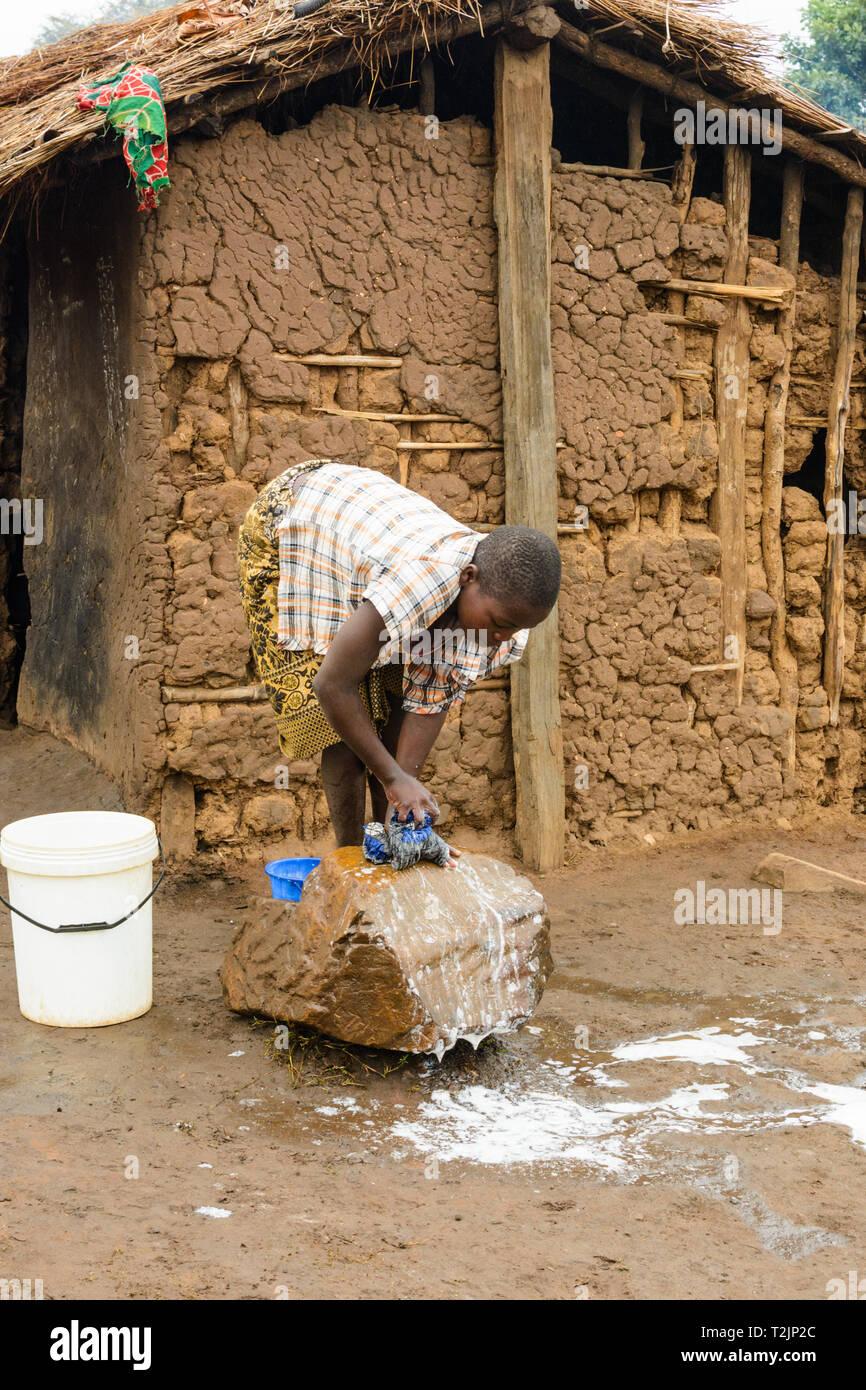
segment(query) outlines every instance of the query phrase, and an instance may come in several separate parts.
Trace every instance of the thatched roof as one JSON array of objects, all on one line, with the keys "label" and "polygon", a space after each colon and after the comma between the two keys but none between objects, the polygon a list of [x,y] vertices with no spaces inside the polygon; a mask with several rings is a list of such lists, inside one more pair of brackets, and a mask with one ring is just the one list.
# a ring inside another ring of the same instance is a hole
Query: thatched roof
[{"label": "thatched roof", "polygon": [[[315,13],[296,17],[283,0],[190,0],[135,20],[86,28],[55,44],[0,62],[0,197],[26,180],[35,186],[40,173],[60,154],[87,145],[103,132],[103,114],[77,112],[74,103],[80,82],[96,83],[131,59],[153,69],[159,77],[167,107],[169,137],[194,123],[212,102],[230,110],[273,98],[284,87],[303,85],[335,71],[364,68],[374,82],[384,82],[394,57],[406,50],[427,48],[467,33],[493,33],[510,15],[528,8],[534,0],[511,0],[487,5],[480,0],[331,0]],[[783,109],[785,122],[866,164],[866,137],[800,94],[780,85],[766,70],[773,40],[759,31],[725,20],[713,0],[586,0],[585,6],[559,5],[563,18],[608,44],[652,60],[679,75],[691,77],[720,97]],[[205,8],[228,18],[209,29]]]}]

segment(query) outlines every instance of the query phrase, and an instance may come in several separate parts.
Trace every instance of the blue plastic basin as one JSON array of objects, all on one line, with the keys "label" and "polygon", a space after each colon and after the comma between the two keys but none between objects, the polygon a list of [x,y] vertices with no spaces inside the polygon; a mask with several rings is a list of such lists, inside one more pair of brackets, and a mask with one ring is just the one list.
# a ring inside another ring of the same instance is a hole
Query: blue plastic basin
[{"label": "blue plastic basin", "polygon": [[265,867],[270,880],[273,899],[295,901],[300,899],[304,880],[322,861],[318,858],[295,858],[269,862]]}]

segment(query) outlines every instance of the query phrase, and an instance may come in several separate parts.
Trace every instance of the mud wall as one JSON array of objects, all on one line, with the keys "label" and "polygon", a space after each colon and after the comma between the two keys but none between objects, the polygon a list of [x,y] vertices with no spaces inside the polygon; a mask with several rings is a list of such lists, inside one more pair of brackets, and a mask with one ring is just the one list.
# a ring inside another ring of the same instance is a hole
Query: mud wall
[{"label": "mud wall", "polygon": [[[798,663],[799,703],[795,724],[797,776],[786,775],[781,751],[793,717],[779,706],[780,687],[770,656],[769,625],[775,606],[768,593],[760,535],[764,432],[769,382],[785,355],[773,311],[752,304],[747,435],[748,636],[743,703],[737,707],[730,673],[694,669],[726,662],[720,608],[720,547],[711,522],[718,456],[713,371],[715,336],[729,309],[712,295],[691,294],[680,307],[695,327],[674,327],[662,319],[670,303],[656,282],[673,277],[709,282],[722,279],[727,245],[724,208],[716,201],[695,197],[681,226],[668,186],[560,173],[553,178],[554,257],[552,331],[558,415],[565,447],[559,454],[561,523],[575,525],[575,538],[562,537],[564,566],[561,693],[570,824],[574,837],[603,841],[623,832],[711,827],[728,818],[772,819],[792,813],[798,801],[851,803],[862,776],[863,622],[866,557],[859,537],[846,545],[848,656],[840,727],[830,730],[826,695],[821,686],[821,583],[827,539],[819,498],[823,483],[823,435],[796,422],[826,414],[835,351],[838,287],[802,265],[799,277],[799,314],[790,401],[786,473],[805,485],[784,488],[783,536],[788,598],[787,636]],[[748,282],[793,287],[793,277],[779,268],[777,243],[753,237]],[[863,471],[862,396],[854,404],[848,470],[853,479]]]},{"label": "mud wall", "polygon": [[[863,730],[866,719],[866,646],[863,639],[866,614],[866,543],[856,529],[845,541],[845,669],[838,727],[830,727],[828,700],[821,682],[824,629],[822,605],[824,561],[827,531],[821,499],[825,432],[811,423],[803,426],[796,423],[825,417],[834,371],[839,303],[839,282],[818,275],[807,265],[802,265],[798,277],[797,318],[788,419],[789,425],[782,524],[788,610],[786,625],[789,644],[797,660],[799,693],[796,742],[799,796],[805,801],[863,809]],[[853,491],[855,518],[857,500],[866,497],[866,341],[859,335],[856,345],[850,415],[847,427],[843,487],[845,502]]]},{"label": "mud wall", "polygon": [[[147,327],[154,390],[143,390],[141,432],[147,443],[147,466],[159,480],[171,586],[161,616],[165,772],[185,777],[194,789],[196,838],[202,848],[241,846],[262,837],[323,832],[329,822],[315,764],[282,765],[269,708],[261,703],[221,700],[217,692],[256,681],[236,585],[235,534],[245,512],[263,484],[297,460],[322,455],[376,468],[416,489],[462,521],[492,524],[504,520],[492,183],[489,132],[469,118],[441,124],[438,139],[426,139],[424,119],[413,113],[329,107],[305,127],[271,137],[254,120],[240,120],[221,141],[184,139],[173,148],[172,194],[147,226],[141,258],[142,321]],[[513,820],[513,773],[505,682],[476,689],[448,721],[436,746],[430,778],[448,823],[507,827]],[[281,361],[278,353],[374,353],[402,358],[395,368],[332,368]],[[400,451],[399,444],[444,441],[492,442],[490,450]],[[450,414],[454,421],[407,424],[368,416],[401,412]]]}]

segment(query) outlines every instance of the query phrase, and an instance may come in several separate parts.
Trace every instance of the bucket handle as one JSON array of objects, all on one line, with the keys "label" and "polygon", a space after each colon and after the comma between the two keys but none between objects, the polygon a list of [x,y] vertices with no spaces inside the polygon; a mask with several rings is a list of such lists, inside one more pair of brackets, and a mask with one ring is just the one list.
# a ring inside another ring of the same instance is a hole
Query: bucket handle
[{"label": "bucket handle", "polygon": [[113,923],[101,922],[50,926],[34,919],[11,904],[0,893],[0,902],[13,913],[34,926],[53,933],[71,933],[111,929],[123,923],[140,911],[155,894],[166,873],[166,856],[160,839],[157,835],[158,845],[162,859],[162,869],[156,883],[144,899],[132,910]]}]

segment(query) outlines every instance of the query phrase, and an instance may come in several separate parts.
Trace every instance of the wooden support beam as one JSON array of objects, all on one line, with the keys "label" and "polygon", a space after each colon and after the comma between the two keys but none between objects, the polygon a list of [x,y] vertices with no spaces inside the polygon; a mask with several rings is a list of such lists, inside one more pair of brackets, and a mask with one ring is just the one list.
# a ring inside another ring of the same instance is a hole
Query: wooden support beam
[{"label": "wooden support beam", "polygon": [[[715,392],[719,458],[718,486],[711,505],[711,522],[721,542],[722,626],[724,657],[738,663],[735,677],[737,704],[742,702],[746,640],[746,595],[745,452],[749,373],[750,320],[746,300],[740,296],[730,310],[726,322],[720,327],[715,346]],[[750,183],[751,157],[741,145],[730,145],[725,148],[724,194],[728,248],[724,283],[740,286],[745,278],[749,255],[748,232],[751,191]]]},{"label": "wooden support beam", "polygon": [[[728,111],[735,103],[725,101],[696,83],[645,59],[606,44],[563,21],[554,41],[588,61],[608,70],[616,72],[691,106],[702,100],[712,107]],[[787,152],[829,168],[849,183],[862,187],[866,186],[866,169],[852,158],[801,133],[785,120],[781,131],[782,143]]]},{"label": "wooden support beam", "polygon": [[[785,574],[781,530],[781,511],[786,439],[786,416],[793,354],[796,302],[795,298],[780,311],[776,330],[784,346],[784,358],[770,382],[765,423],[762,488],[761,543],[768,592],[776,606],[771,618],[769,635],[772,665],[780,687],[780,706],[791,715],[792,724],[783,741],[782,759],[785,772],[794,774],[796,755],[796,719],[799,697],[798,666],[787,640]],[[784,170],[781,221],[780,265],[797,277],[799,263],[800,229],[804,195],[804,166],[801,161],[788,159]]]},{"label": "wooden support beam", "polygon": [[632,94],[629,101],[627,120],[628,154],[628,166],[630,170],[640,170],[642,166],[646,148],[642,135],[643,105],[643,87],[638,87]]},{"label": "wooden support beam", "polygon": [[[864,194],[862,186],[849,189],[843,237],[839,318],[835,367],[829,405],[826,444],[824,503],[825,517],[829,515],[830,504],[842,497],[846,428],[850,406],[850,383],[853,367],[858,319],[857,286],[864,216]],[[830,724],[837,725],[844,673],[844,530],[837,528],[837,534],[828,534],[824,608],[825,629],[824,642],[823,681],[830,707]]]},{"label": "wooden support beam", "polygon": [[429,54],[421,61],[419,73],[419,114],[426,117],[435,114],[435,77],[433,63]]},{"label": "wooden support beam", "polygon": [[[520,53],[501,40],[496,50],[494,90],[494,214],[497,225],[500,349],[507,522],[531,526],[555,538],[557,532],[556,423],[550,330],[551,266],[550,243],[550,156],[552,121],[548,46]],[[556,610],[531,634],[525,656],[511,670],[511,708],[517,799],[517,841],[526,863],[535,869],[550,869],[563,864],[565,825],[562,735],[559,704],[559,618]]]},{"label": "wooden support beam", "polygon": [[678,210],[680,223],[684,223],[687,217],[691,202],[696,169],[696,151],[693,143],[688,142],[683,145],[681,158],[675,169],[672,185],[673,201]]}]

